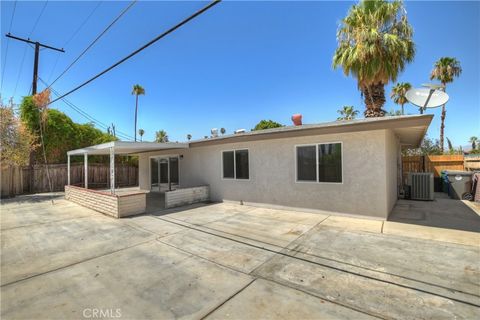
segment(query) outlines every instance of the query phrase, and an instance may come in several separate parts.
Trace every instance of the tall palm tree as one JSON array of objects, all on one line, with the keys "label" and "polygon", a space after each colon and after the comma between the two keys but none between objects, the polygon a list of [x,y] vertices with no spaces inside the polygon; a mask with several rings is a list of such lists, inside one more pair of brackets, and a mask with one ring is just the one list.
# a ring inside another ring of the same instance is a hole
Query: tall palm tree
[{"label": "tall palm tree", "polygon": [[390,96],[393,100],[395,104],[397,104],[401,105],[401,115],[404,115],[404,104],[408,102],[408,101],[405,95],[408,90],[412,87],[410,83],[406,82],[400,82],[395,85],[392,89]]},{"label": "tall palm tree", "polygon": [[223,136],[226,132],[226,129],[222,127],[220,130],[220,131]]},{"label": "tall palm tree", "polygon": [[352,120],[356,118],[356,117],[359,113],[360,112],[356,110],[355,111],[353,106],[343,106],[343,109],[337,111],[341,116],[342,117],[338,117],[337,120]]},{"label": "tall palm tree", "polygon": [[477,146],[478,138],[476,136],[472,136],[469,141],[471,143],[472,149],[473,150],[475,150]]},{"label": "tall palm tree", "polygon": [[136,97],[135,117],[135,141],[137,141],[137,121],[138,103],[138,96],[140,95],[144,95],[145,93],[145,89],[141,86],[139,84],[135,84],[133,87],[132,91],[132,95],[135,95]]},{"label": "tall palm tree", "polygon": [[161,131],[156,131],[156,137],[155,142],[162,143],[168,142],[169,141],[168,136],[165,130],[159,130]]},{"label": "tall palm tree", "polygon": [[334,68],[342,67],[345,75],[351,75],[357,79],[358,87],[362,94],[366,106],[365,117],[375,117],[384,116],[385,112],[382,108],[385,102],[385,85],[390,81],[395,81],[408,62],[412,62],[415,54],[415,47],[412,39],[413,30],[408,22],[405,9],[401,0],[390,2],[383,0],[374,1],[366,0],[352,6],[347,16],[342,20],[337,34],[338,46],[334,54],[333,63]]},{"label": "tall palm tree", "polygon": [[[441,57],[435,64],[430,76],[431,80],[435,79],[441,82],[444,87],[445,92],[447,83],[452,83],[455,77],[459,77],[462,71],[460,63],[456,58],[450,57]],[[443,105],[441,115],[440,138],[440,146],[442,153],[444,150],[444,133],[446,113],[446,107],[447,106]]]},{"label": "tall palm tree", "polygon": [[139,129],[138,132],[140,136],[140,137],[141,140],[139,141],[143,141],[143,136],[145,132],[143,129]]},{"label": "tall palm tree", "polygon": [[190,141],[192,137],[192,135],[191,134],[187,134],[187,140],[189,140]]}]

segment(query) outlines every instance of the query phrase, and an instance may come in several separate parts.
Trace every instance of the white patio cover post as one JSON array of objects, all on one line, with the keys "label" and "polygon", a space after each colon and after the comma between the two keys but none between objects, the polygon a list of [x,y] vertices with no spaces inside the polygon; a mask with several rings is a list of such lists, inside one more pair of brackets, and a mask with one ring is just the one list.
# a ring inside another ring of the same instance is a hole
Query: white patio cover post
[{"label": "white patio cover post", "polygon": [[111,147],[110,148],[110,188],[112,196],[114,193],[115,195],[115,151],[113,146]]},{"label": "white patio cover post", "polygon": [[70,180],[70,155],[67,155],[67,185],[70,185],[71,181]]},{"label": "white patio cover post", "polygon": [[88,188],[88,153],[85,153],[84,156],[84,186],[87,190]]}]

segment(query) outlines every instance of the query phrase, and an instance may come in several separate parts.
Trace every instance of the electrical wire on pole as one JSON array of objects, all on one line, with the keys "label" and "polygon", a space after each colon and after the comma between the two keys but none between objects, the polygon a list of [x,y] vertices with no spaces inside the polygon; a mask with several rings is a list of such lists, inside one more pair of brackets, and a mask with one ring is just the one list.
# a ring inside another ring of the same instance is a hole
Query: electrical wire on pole
[{"label": "electrical wire on pole", "polygon": [[[14,92],[12,96],[14,96],[16,93],[19,82],[20,76],[23,69],[23,66],[25,61],[26,53],[28,47],[26,43],[25,45],[23,55],[21,62],[21,63],[17,77],[16,83],[15,85]],[[43,14],[48,3],[48,0],[44,3],[44,4],[39,15],[36,20],[28,36],[27,35],[28,40],[32,35],[36,28]]]},{"label": "electrical wire on pole", "polygon": [[[2,72],[0,88],[0,92],[2,92],[5,72],[7,60],[9,48],[10,39],[7,39],[7,41],[5,55]],[[10,34],[12,27],[13,23],[16,9],[17,1],[15,1],[13,7],[12,14],[9,27],[9,31],[8,31]]]},{"label": "electrical wire on pole", "polygon": [[[95,118],[70,101],[65,98],[62,98],[62,101],[70,108],[78,113],[98,127],[106,131],[108,131],[109,126]],[[61,95],[52,87],[40,77],[39,76],[39,80],[45,85],[45,87],[49,88],[54,95],[58,97]],[[128,140],[133,140],[135,139],[131,136],[121,131],[116,130],[117,133],[118,131],[118,136],[123,139]]]},{"label": "electrical wire on pole", "polygon": [[[103,2],[98,2],[97,4],[90,12],[87,16],[72,34],[64,43],[62,46],[64,48],[68,47],[67,46],[87,23],[102,3]],[[60,55],[57,55],[57,56],[54,63],[48,78],[47,81],[50,82],[50,80],[55,70],[60,58]]]},{"label": "electrical wire on pole", "polygon": [[134,0],[108,25],[87,47],[76,57],[64,71],[59,74],[60,75],[50,83],[50,86],[54,84],[56,82],[74,65],[88,50],[92,48],[95,44],[112,26],[137,2],[137,0]]},{"label": "electrical wire on pole", "polygon": [[49,102],[48,105],[53,103],[69,95],[90,83],[101,76],[110,71],[119,65],[131,58],[145,49],[176,30],[195,18],[211,8],[221,2],[221,0],[215,0],[209,4],[188,17],[169,29],[159,35],[138,49],[134,51],[125,57],[104,70],[88,80],[79,85],[73,89],[64,94],[57,98]]}]

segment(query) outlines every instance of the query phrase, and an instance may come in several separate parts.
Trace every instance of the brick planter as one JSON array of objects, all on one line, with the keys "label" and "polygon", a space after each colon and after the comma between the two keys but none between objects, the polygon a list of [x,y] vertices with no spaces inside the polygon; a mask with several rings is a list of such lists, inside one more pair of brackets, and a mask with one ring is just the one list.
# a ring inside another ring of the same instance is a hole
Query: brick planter
[{"label": "brick planter", "polygon": [[106,192],[87,189],[75,186],[67,185],[65,188],[65,199],[76,203],[83,206],[113,217],[119,218],[144,213],[146,208],[146,193],[142,192],[135,192],[127,194],[117,195],[113,195]]}]

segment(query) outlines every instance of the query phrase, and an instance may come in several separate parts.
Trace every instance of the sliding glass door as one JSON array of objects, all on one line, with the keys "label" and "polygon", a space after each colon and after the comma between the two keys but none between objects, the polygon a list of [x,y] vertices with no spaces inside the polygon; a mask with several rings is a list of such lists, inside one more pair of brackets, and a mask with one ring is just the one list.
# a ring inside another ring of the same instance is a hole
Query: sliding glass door
[{"label": "sliding glass door", "polygon": [[150,159],[151,173],[151,190],[158,192],[163,192],[171,190],[175,190],[178,186],[179,182],[179,159],[177,155],[172,157],[155,157]]}]

